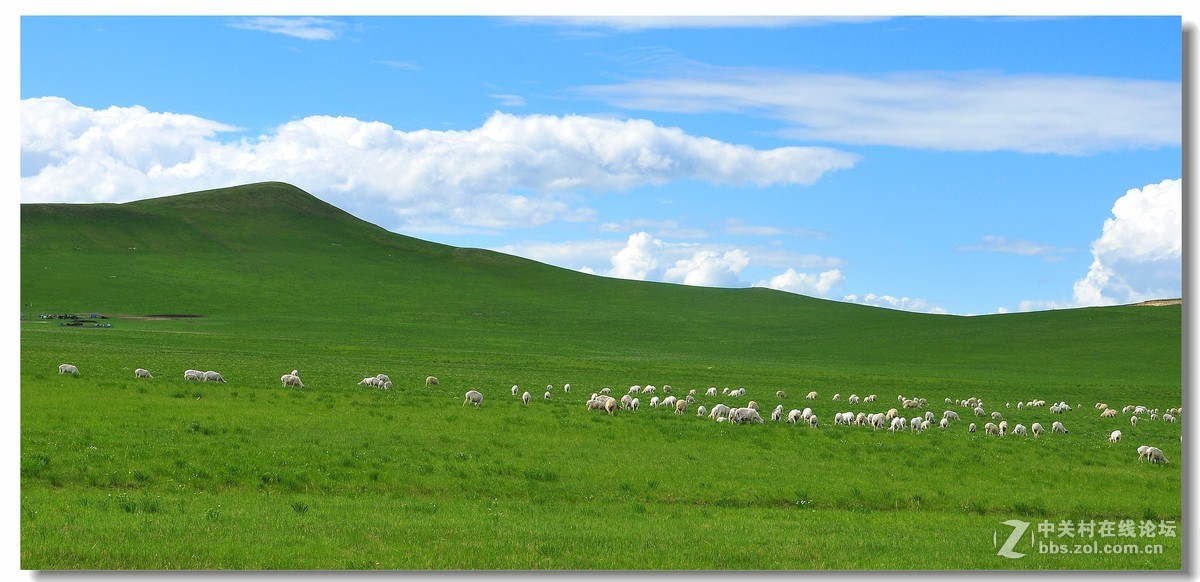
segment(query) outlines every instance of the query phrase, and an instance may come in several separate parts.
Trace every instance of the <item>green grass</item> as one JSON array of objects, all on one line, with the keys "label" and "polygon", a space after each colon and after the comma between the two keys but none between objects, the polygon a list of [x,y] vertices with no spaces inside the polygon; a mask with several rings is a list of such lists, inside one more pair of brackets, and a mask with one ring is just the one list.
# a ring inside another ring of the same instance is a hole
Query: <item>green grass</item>
[{"label": "green grass", "polygon": [[[1180,569],[1181,537],[1161,538],[1163,555],[1037,555],[1011,560],[997,556],[992,536],[1007,536],[1004,520],[1181,520],[1181,424],[1098,418],[1095,402],[1170,408],[1181,404],[1181,307],[1117,307],[964,318],[888,311],[759,289],[710,289],[599,278],[481,250],[455,249],[385,232],[285,185],[270,183],[115,205],[22,205],[21,262],[21,565],[27,569]],[[699,397],[698,404],[759,402],[767,416],[785,389],[784,409],[813,407],[824,423],[818,430],[779,424],[732,426],[651,408],[609,416],[583,407],[590,393],[609,386],[618,397],[633,384],[671,384],[676,391],[745,386],[745,399]],[[887,411],[899,394],[926,397],[935,413],[956,408],[964,418],[949,430],[896,434],[832,425],[835,411]],[[1014,424],[1063,420],[1071,434],[1005,439],[968,434],[969,412],[942,402],[977,395]],[[111,315],[109,329],[65,328],[36,315],[73,312]],[[1064,415],[1003,405],[1035,398],[1067,401],[1077,409]],[[1158,445],[1172,462],[1164,467],[1137,463],[1135,448],[1142,444]],[[220,370],[228,385],[184,382],[186,368]],[[834,392],[880,395],[877,404],[853,406],[829,400]],[[361,377],[383,372],[394,379],[391,392],[356,386]],[[305,381],[304,390],[281,388],[278,376],[297,367]],[[461,406],[468,388],[486,394],[481,409]],[[508,392],[514,383],[535,396],[527,408]],[[79,378],[56,374],[62,361],[79,366]],[[193,314],[196,319],[146,320],[150,314]],[[149,368],[156,379],[134,380],[135,367]],[[1120,444],[1106,442],[1114,427],[1126,434]],[[547,383],[556,387],[550,402],[540,398]],[[428,374],[438,375],[441,386],[424,386]]]}]

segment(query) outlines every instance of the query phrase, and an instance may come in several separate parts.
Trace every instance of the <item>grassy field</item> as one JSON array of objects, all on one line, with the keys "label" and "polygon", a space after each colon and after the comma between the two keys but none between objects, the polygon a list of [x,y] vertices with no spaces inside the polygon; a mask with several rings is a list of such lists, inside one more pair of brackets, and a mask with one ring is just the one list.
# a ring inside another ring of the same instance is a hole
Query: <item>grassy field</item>
[{"label": "grassy field", "polygon": [[[975,317],[931,316],[825,301],[762,289],[710,289],[600,278],[481,250],[446,247],[383,231],[286,185],[270,183],[115,205],[22,205],[21,244],[21,567],[30,569],[1180,569],[1182,552],[1181,424],[1100,418],[1094,403],[1181,406],[1181,308],[1131,306]],[[634,384],[672,385],[677,396],[697,388],[697,405],[759,403],[763,410],[812,407],[823,421],[818,429],[776,423],[736,426],[647,406],[611,416],[584,408],[590,394],[608,386],[617,397]],[[901,395],[925,397],[936,416],[951,408],[964,418],[947,429],[899,433],[832,425],[835,411],[885,412]],[[977,396],[1013,424],[1062,420],[1070,434],[999,438],[967,433],[970,411],[943,402]],[[1037,533],[1037,524],[1090,521],[1176,523],[1175,536],[1071,537]],[[1041,553],[1036,542],[1077,543],[1138,544],[1140,553]],[[104,313],[111,328],[65,327],[38,314]],[[1012,559],[996,555],[1014,519],[1033,524]],[[185,382],[187,368],[221,370],[228,384]],[[1157,445],[1171,462],[1165,466],[1137,463],[1135,448]],[[1076,407],[1062,416],[1015,404],[1037,398]],[[387,391],[356,385],[361,377],[389,374],[396,386]],[[746,398],[704,397],[708,386],[747,388]],[[278,376],[299,368],[305,389],[282,388]],[[486,394],[481,409],[461,406],[468,388]],[[850,406],[850,393],[880,395],[878,403]],[[527,408],[509,393],[515,383],[535,397]],[[80,377],[56,374],[63,361],[79,366]],[[135,367],[149,368],[157,378],[134,379]],[[1109,444],[1108,433],[1119,428],[1125,439]]]}]

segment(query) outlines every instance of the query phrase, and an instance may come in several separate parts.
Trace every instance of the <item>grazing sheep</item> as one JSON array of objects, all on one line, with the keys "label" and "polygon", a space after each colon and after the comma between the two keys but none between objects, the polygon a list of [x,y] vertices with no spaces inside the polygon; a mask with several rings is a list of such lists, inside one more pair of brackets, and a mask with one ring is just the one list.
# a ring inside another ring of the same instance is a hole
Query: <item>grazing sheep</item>
[{"label": "grazing sheep", "polygon": [[1017,405],[1018,410],[1023,409],[1024,405],[1024,403],[1022,402],[1018,402]]},{"label": "grazing sheep", "polygon": [[514,384],[511,388],[511,395],[516,396],[519,390],[519,386]]},{"label": "grazing sheep", "polygon": [[[563,386],[564,393],[569,393],[570,391],[570,385],[571,384],[567,383]],[[606,394],[607,394],[611,391],[607,388],[601,389],[601,393]]]},{"label": "grazing sheep", "polygon": [[[600,394],[607,395],[611,394],[611,389],[607,387],[605,387],[600,390]],[[564,386],[564,392],[568,392],[569,394],[569,384],[568,384]]]},{"label": "grazing sheep", "polygon": [[281,377],[281,381],[284,387],[294,387],[303,388],[304,385],[299,376],[294,374],[286,374]]},{"label": "grazing sheep", "polygon": [[1005,436],[1008,431],[1008,425],[1007,421],[1003,420],[998,424],[999,436]]},{"label": "grazing sheep", "polygon": [[896,408],[890,408],[885,415],[885,420],[889,422],[894,418],[898,416],[899,412]]},{"label": "grazing sheep", "polygon": [[1000,420],[1003,418],[1001,413],[997,411],[995,411],[991,413],[991,418],[994,420]]},{"label": "grazing sheep", "polygon": [[782,399],[786,398],[786,393],[782,390],[780,390],[775,393],[776,397]]},{"label": "grazing sheep", "polygon": [[632,411],[636,412],[639,408],[640,404],[640,400],[636,397],[631,400],[630,409]]},{"label": "grazing sheep", "polygon": [[927,411],[925,415],[924,416],[924,420],[927,421],[931,422],[935,420],[935,417],[932,411]]},{"label": "grazing sheep", "polygon": [[376,377],[364,377],[357,385],[365,385],[377,387],[381,387],[383,383]]},{"label": "grazing sheep", "polygon": [[685,399],[681,399],[676,401],[675,406],[675,414],[682,414],[686,412],[689,402]]},{"label": "grazing sheep", "polygon": [[709,387],[706,392],[706,396],[715,396],[717,391],[715,387]]},{"label": "grazing sheep", "polygon": [[714,418],[714,419],[728,416],[729,410],[730,412],[730,407],[722,403],[715,405],[709,413],[709,418]]},{"label": "grazing sheep", "polygon": [[949,421],[945,418],[944,418],[939,421],[939,428],[944,429],[948,428]]},{"label": "grazing sheep", "polygon": [[919,426],[920,431],[928,430],[931,426],[929,421],[927,420],[923,420],[920,424],[920,428]]},{"label": "grazing sheep", "polygon": [[478,408],[481,404],[483,400],[483,395],[479,392],[475,390],[469,390],[465,395],[463,406],[464,406],[469,402]]},{"label": "grazing sheep", "polygon": [[74,365],[63,363],[58,368],[58,374],[67,374],[78,375],[79,373],[78,368]]},{"label": "grazing sheep", "polygon": [[943,419],[956,421],[961,420],[959,416],[956,412],[947,410],[943,414]]},{"label": "grazing sheep", "polygon": [[1162,420],[1169,423],[1173,423],[1176,422],[1176,417],[1169,413],[1164,413],[1162,416]]},{"label": "grazing sheep", "polygon": [[1160,463],[1165,464],[1168,462],[1160,449],[1153,447],[1144,445],[1137,448],[1139,462],[1145,459],[1153,463]]},{"label": "grazing sheep", "polygon": [[1066,434],[1069,432],[1060,421],[1055,421],[1052,425],[1052,432],[1060,432]]},{"label": "grazing sheep", "polygon": [[661,406],[670,407],[674,406],[677,400],[675,396],[671,395],[666,397],[659,403]]},{"label": "grazing sheep", "polygon": [[643,387],[641,391],[642,394],[651,394],[655,392],[656,391],[656,387],[652,385],[648,385],[644,387]]},{"label": "grazing sheep", "polygon": [[848,398],[848,403],[854,405],[855,405],[859,404],[860,398],[855,394],[851,394]]},{"label": "grazing sheep", "polygon": [[802,412],[801,414],[802,418],[806,420],[813,415],[813,412],[811,408],[806,407]]},{"label": "grazing sheep", "polygon": [[544,394],[544,400],[550,400],[551,398],[551,391],[547,390]]},{"label": "grazing sheep", "polygon": [[623,395],[620,401],[622,407],[627,409],[631,407],[633,399],[630,395],[626,394],[627,395]]},{"label": "grazing sheep", "polygon": [[1044,431],[1042,425],[1036,422],[1031,425],[1031,429],[1033,436],[1038,437],[1042,435]]},{"label": "grazing sheep", "polygon": [[437,377],[433,376],[428,376],[425,381],[427,386],[434,386],[439,385],[439,381]]},{"label": "grazing sheep", "polygon": [[1131,416],[1130,418],[1130,422],[1132,426],[1136,426],[1138,422],[1138,417],[1136,416]]},{"label": "grazing sheep", "polygon": [[381,374],[376,375],[376,379],[380,380],[380,385],[382,385],[382,383],[389,382],[391,381],[389,376],[381,373]]},{"label": "grazing sheep", "polygon": [[631,395],[641,394],[641,386],[639,385],[635,385],[631,386],[628,393]]},{"label": "grazing sheep", "polygon": [[1000,434],[998,426],[995,424],[990,422],[984,425],[985,434],[990,435],[998,435]]},{"label": "grazing sheep", "polygon": [[787,422],[793,424],[797,424],[798,420],[802,419],[802,412],[797,409],[792,409],[787,416]]},{"label": "grazing sheep", "polygon": [[985,416],[986,413],[982,407],[975,407],[974,409],[974,413],[977,417],[981,417]]},{"label": "grazing sheep", "polygon": [[877,399],[877,395],[875,394],[871,394],[866,397],[863,401],[865,403],[875,402]]},{"label": "grazing sheep", "polygon": [[747,407],[752,408],[756,410],[759,410],[759,406],[756,401],[752,400],[748,402]]},{"label": "grazing sheep", "polygon": [[1015,436],[1025,436],[1027,435],[1026,431],[1026,427],[1022,424],[1016,424],[1011,433]]},{"label": "grazing sheep", "polygon": [[521,399],[524,405],[528,405],[530,402],[531,398],[531,394],[527,391],[526,391],[522,393]]},{"label": "grazing sheep", "polygon": [[913,408],[918,408],[918,401],[910,399],[906,399],[902,401],[902,408],[906,409]]},{"label": "grazing sheep", "polygon": [[968,430],[969,433],[975,433],[977,429],[976,424],[974,423],[970,423]]},{"label": "grazing sheep", "polygon": [[226,382],[220,373],[211,370],[204,372],[204,381],[209,382],[219,382],[224,383]]},{"label": "grazing sheep", "polygon": [[1119,442],[1122,436],[1122,432],[1119,430],[1114,430],[1110,435],[1109,442],[1114,443]]},{"label": "grazing sheep", "polygon": [[773,411],[770,418],[774,422],[778,422],[783,416],[783,409],[782,405],[778,405]]},{"label": "grazing sheep", "polygon": [[650,401],[649,403],[651,407],[657,407],[659,404],[659,397],[657,396],[653,396]]},{"label": "grazing sheep", "polygon": [[[612,415],[618,407],[616,399],[609,398],[604,401],[604,409],[608,414]],[[546,393],[549,394],[549,392]]]},{"label": "grazing sheep", "polygon": [[835,401],[839,401],[841,400],[841,396],[840,393],[835,393],[833,396],[832,400]]},{"label": "grazing sheep", "polygon": [[751,422],[764,423],[764,421],[759,414],[757,410],[749,408],[738,408],[729,410],[728,417],[730,423],[741,424],[745,422]]},{"label": "grazing sheep", "polygon": [[819,428],[819,423],[818,416],[814,414],[808,418],[809,426],[812,428]]},{"label": "grazing sheep", "polygon": [[1106,408],[1100,415],[1101,418],[1111,418],[1117,416],[1117,409]]},{"label": "grazing sheep", "polygon": [[807,394],[806,399],[809,400],[813,400],[817,399],[818,395],[818,391],[812,391]]},{"label": "grazing sheep", "polygon": [[184,379],[191,381],[203,381],[204,377],[204,373],[198,370],[190,369],[184,372]]},{"label": "grazing sheep", "polygon": [[896,417],[891,420],[890,425],[888,429],[890,432],[897,432],[903,429],[904,421],[903,417]]},{"label": "grazing sheep", "polygon": [[146,369],[142,368],[136,368],[135,371],[135,378],[153,378],[152,374]]},{"label": "grazing sheep", "polygon": [[706,416],[707,412],[708,412],[705,406],[702,405],[697,407],[697,415],[698,417],[702,417]]}]

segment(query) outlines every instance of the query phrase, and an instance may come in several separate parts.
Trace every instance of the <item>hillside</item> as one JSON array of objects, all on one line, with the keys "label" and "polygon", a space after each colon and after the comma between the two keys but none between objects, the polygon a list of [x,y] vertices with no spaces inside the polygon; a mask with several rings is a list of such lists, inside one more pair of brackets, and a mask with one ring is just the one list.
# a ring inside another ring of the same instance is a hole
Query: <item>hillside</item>
[{"label": "hillside", "polygon": [[[469,366],[478,354],[518,356],[534,367],[594,365],[650,374],[663,367],[691,369],[697,382],[720,372],[731,378],[751,374],[780,384],[902,377],[907,382],[1029,382],[1083,385],[1088,383],[1178,385],[1181,379],[1181,306],[1152,309],[1117,307],[973,317],[933,316],[827,301],[765,289],[717,289],[613,279],[583,274],[485,250],[454,248],[396,234],[360,220],[288,184],[262,183],[120,204],[23,204],[21,208],[21,313],[28,322],[43,313],[102,313],[117,316],[199,314],[187,329],[204,329],[213,350],[224,342],[249,342],[268,355],[284,340],[320,345],[323,337],[344,337],[327,351],[327,358],[387,353],[393,359],[416,364]],[[185,324],[121,320],[116,330],[170,329]]]}]

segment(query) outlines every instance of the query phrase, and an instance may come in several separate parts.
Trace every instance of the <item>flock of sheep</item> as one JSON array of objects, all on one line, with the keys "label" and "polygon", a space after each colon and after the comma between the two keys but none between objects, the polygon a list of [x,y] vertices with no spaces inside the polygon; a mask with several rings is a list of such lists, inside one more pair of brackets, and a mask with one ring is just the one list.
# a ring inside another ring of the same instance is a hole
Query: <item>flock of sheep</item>
[{"label": "flock of sheep", "polygon": [[[897,396],[900,408],[893,407],[884,412],[838,412],[834,414],[833,425],[868,427],[875,430],[922,432],[936,426],[944,431],[961,418],[955,410],[945,410],[939,420],[931,410],[906,419],[902,410],[929,408],[926,398]],[[650,408],[666,408],[676,414],[685,414],[697,400],[698,390],[692,389],[681,398],[674,396],[670,385],[661,386],[662,398],[658,396],[659,388],[653,385],[634,385],[619,399],[611,396],[611,388],[603,388],[586,401],[587,410],[598,410],[613,414],[619,411],[637,412],[641,406],[640,397],[648,396]],[[1028,429],[1022,424],[1009,425],[1000,411],[987,412],[980,397],[956,400],[945,398],[944,404],[961,407],[978,417],[989,417],[997,422],[986,422],[983,433],[990,436],[1041,436],[1046,431],[1040,422],[1033,422]],[[731,407],[719,402],[710,409],[703,405],[696,405],[696,415],[728,424],[765,423],[756,401],[750,400],[745,407]],[[1182,415],[1182,408],[1170,408],[1160,415],[1159,410],[1131,404],[1124,407],[1120,413],[1129,414],[1130,425],[1137,426],[1140,418],[1173,423]],[[768,418],[774,422],[784,420],[792,425],[804,423],[813,428],[820,428],[820,420],[810,407],[783,412],[784,404],[778,403]],[[184,372],[185,381],[226,382],[219,372],[190,369]],[[1168,462],[1160,448],[1140,445],[1137,460],[1164,464]],[[384,389],[394,387],[390,377],[383,373],[363,378],[358,384]],[[280,377],[283,387],[304,388],[297,369]],[[480,391],[472,389],[465,393],[463,404],[481,407],[484,397]],[[878,395],[871,394],[861,398],[851,393],[845,401],[851,405],[877,403]],[[1119,412],[1105,403],[1096,403],[1101,418],[1116,418]],[[1015,404],[1017,409],[1046,407],[1046,400],[1036,399]],[[1049,406],[1050,413],[1061,414],[1074,409],[1064,401]],[[745,397],[746,389],[725,387],[721,393],[732,398]],[[77,366],[63,363],[58,367],[59,374],[80,375]],[[1060,420],[1051,423],[1051,433],[1070,433]],[[136,368],[135,378],[154,378],[148,370]],[[1113,430],[1108,441],[1116,444],[1123,436],[1121,430]],[[520,394],[521,403],[528,406],[533,398],[527,390]],[[434,376],[427,376],[426,386],[437,386],[441,382]],[[554,387],[548,384],[542,398],[550,401]],[[708,387],[703,396],[716,397],[717,387]],[[805,395],[806,400],[817,400],[819,396],[816,390]],[[977,432],[977,424],[972,422],[967,429],[971,434]],[[775,398],[786,399],[784,391],[775,391]],[[511,394],[516,397],[521,388],[513,384]],[[841,393],[833,394],[832,401],[841,402]],[[563,384],[563,393],[570,393],[570,384]]]}]

